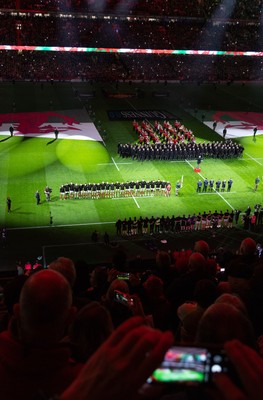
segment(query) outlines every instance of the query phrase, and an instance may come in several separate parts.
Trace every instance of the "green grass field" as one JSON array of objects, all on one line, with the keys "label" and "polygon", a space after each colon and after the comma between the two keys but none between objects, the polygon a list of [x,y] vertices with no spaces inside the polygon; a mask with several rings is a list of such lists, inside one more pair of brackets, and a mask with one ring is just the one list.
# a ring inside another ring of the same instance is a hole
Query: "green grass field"
[{"label": "green grass field", "polygon": [[[132,121],[109,121],[107,110],[166,110],[181,119],[186,127],[192,129],[198,141],[222,140],[221,136],[201,122],[200,114],[205,113],[207,117],[215,110],[226,111],[237,111],[261,113],[263,128],[263,106],[262,85],[257,84],[210,85],[192,85],[153,83],[106,85],[91,85],[87,83],[45,83],[42,89],[40,83],[3,83],[0,87],[1,114],[43,111],[71,110],[82,110],[88,121],[92,120],[101,132],[106,131],[105,147],[102,142],[82,140],[66,140],[59,138],[55,141],[49,138],[0,136],[0,178],[1,182],[0,203],[0,225],[8,229],[8,239],[12,243],[4,251],[6,260],[21,257],[29,251],[47,244],[51,245],[67,243],[89,242],[92,230],[97,229],[101,235],[107,230],[111,236],[115,234],[115,221],[119,218],[131,217],[188,214],[212,210],[240,209],[244,211],[248,205],[262,204],[263,146],[263,135],[258,135],[253,142],[252,130],[247,130],[247,136],[235,139],[245,147],[244,156],[240,159],[213,160],[208,158],[201,163],[201,178],[227,179],[232,178],[234,183],[230,193],[200,195],[196,194],[196,183],[199,177],[192,169],[197,165],[194,161],[187,162],[151,161],[140,162],[120,158],[117,153],[117,143],[136,142],[136,137],[132,130]],[[59,196],[60,185],[71,181],[77,183],[110,181],[111,182],[133,180],[168,179],[172,185],[172,196],[168,198],[159,197],[145,198],[100,199],[96,200],[87,199],[60,201]],[[137,97],[117,98],[106,98],[101,89],[114,93],[128,93],[132,95],[140,90],[141,95]],[[53,188],[51,202],[45,203],[43,189],[47,185]],[[183,186],[179,197],[175,197],[175,182],[183,177]],[[37,207],[34,195],[37,188],[41,193],[42,204]],[[12,212],[8,214],[6,208],[6,199],[8,195],[12,200]],[[261,180],[258,192],[253,191],[255,178],[258,174]],[[48,226],[50,213],[53,217],[53,227]],[[163,97],[154,97],[153,92],[162,93]],[[95,97],[85,96],[95,91]],[[75,95],[77,89],[80,96]]]}]

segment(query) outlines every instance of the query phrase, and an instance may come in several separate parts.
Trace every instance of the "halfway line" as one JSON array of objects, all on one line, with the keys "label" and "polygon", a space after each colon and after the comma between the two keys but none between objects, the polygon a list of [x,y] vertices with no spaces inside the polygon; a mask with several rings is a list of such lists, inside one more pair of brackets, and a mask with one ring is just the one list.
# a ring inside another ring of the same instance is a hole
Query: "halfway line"
[{"label": "halfway line", "polygon": [[114,164],[118,171],[120,171],[113,157],[111,157],[112,160]]},{"label": "halfway line", "polygon": [[132,197],[133,199],[138,208],[140,209],[140,207],[137,201],[133,195]]},{"label": "halfway line", "polygon": [[263,164],[261,163],[256,159],[251,156],[247,153],[245,153],[248,157],[257,163],[262,166]]}]

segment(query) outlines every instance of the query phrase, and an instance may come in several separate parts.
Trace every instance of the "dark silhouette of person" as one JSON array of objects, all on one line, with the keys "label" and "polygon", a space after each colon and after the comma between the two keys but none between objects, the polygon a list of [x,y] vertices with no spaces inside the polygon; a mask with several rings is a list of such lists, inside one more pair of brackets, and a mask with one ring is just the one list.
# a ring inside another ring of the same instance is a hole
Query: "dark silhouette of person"
[{"label": "dark silhouette of person", "polygon": [[256,141],[256,137],[257,131],[258,130],[257,127],[254,127],[253,132],[253,141],[255,142]]},{"label": "dark silhouette of person", "polygon": [[10,135],[12,138],[14,131],[13,125],[12,124],[9,128]]},{"label": "dark silhouette of person", "polygon": [[11,197],[7,197],[7,202],[6,200],[7,204],[7,210],[9,214],[11,211],[11,204],[12,202],[10,198]]},{"label": "dark silhouette of person", "polygon": [[40,194],[38,190],[37,190],[35,194],[36,202],[37,205],[41,204],[40,203]]}]

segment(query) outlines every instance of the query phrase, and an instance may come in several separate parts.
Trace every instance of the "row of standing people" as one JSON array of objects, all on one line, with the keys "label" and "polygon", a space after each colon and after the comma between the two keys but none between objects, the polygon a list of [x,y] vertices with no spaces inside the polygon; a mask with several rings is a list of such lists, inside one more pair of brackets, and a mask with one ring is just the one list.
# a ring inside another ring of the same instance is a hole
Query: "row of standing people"
[{"label": "row of standing people", "polygon": [[162,143],[134,144],[128,143],[124,144],[118,143],[118,154],[123,158],[128,158],[130,157],[134,160],[138,160],[142,161],[147,160],[176,160],[193,160],[198,158],[199,156],[203,158],[214,158],[221,159],[241,157],[244,151],[244,147],[229,140],[224,142],[196,143],[188,143],[166,144]]},{"label": "row of standing people", "polygon": [[141,196],[153,196],[157,195],[170,196],[171,190],[171,185],[169,181],[155,180],[148,181],[144,180],[139,181],[116,182],[114,183],[104,182],[98,183],[76,184],[72,183],[68,184],[65,184],[60,187],[60,199],[63,200],[70,199],[93,198],[111,198],[118,197]]},{"label": "row of standing people", "polygon": [[139,217],[119,219],[115,223],[117,235],[128,236],[134,235],[155,234],[170,232],[176,232],[200,230],[215,228],[220,228],[224,227],[229,228],[233,228],[233,223],[237,224],[239,221],[239,217],[241,213],[241,210],[226,210],[225,212],[216,210],[212,213],[211,211],[190,215],[185,215],[154,217],[155,216],[147,217]]},{"label": "row of standing people", "polygon": [[225,179],[224,178],[221,182],[221,178],[216,181],[213,179],[208,180],[206,177],[203,181],[200,179],[198,180],[197,185],[196,191],[200,193],[201,192],[205,192],[209,191],[212,192],[213,190],[220,191],[220,188],[223,193],[226,189],[229,193],[230,192],[233,184],[233,180],[232,178],[228,179],[228,181]]}]

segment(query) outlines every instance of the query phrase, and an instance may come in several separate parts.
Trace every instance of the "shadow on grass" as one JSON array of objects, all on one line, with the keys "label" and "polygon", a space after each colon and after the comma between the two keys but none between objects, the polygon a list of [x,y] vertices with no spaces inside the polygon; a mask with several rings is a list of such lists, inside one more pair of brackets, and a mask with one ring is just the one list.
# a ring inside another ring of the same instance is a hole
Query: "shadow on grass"
[{"label": "shadow on grass", "polygon": [[11,136],[8,137],[1,140],[0,141],[0,142],[4,142],[12,138],[11,137]]},{"label": "shadow on grass", "polygon": [[24,135],[22,139],[22,141],[27,141],[35,138],[33,137]]},{"label": "shadow on grass", "polygon": [[30,212],[16,211],[20,209],[21,208],[17,208],[13,210],[12,211],[13,214],[15,211],[16,214],[23,215],[31,215],[36,214],[34,212]]},{"label": "shadow on grass", "polygon": [[54,139],[48,142],[47,142],[46,146],[47,144],[47,146],[51,144],[57,140],[55,137]]},{"label": "shadow on grass", "polygon": [[52,196],[51,201],[51,203],[55,202],[60,200],[60,197],[58,196]]},{"label": "shadow on grass", "polygon": [[18,208],[12,208],[11,212],[13,213],[16,212],[22,208],[20,207],[16,207]]}]

